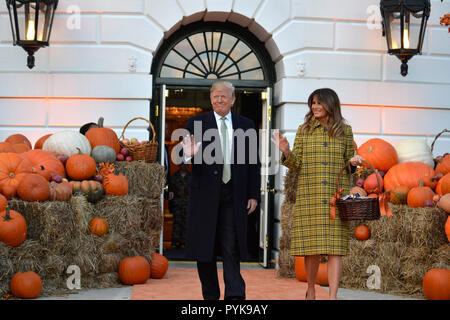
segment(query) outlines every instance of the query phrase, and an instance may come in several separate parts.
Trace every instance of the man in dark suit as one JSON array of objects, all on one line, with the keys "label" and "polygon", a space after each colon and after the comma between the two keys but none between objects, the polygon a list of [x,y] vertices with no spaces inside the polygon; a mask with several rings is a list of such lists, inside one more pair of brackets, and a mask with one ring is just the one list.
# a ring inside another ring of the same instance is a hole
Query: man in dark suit
[{"label": "man in dark suit", "polygon": [[245,299],[245,282],[240,273],[240,261],[247,256],[247,216],[256,209],[260,196],[260,167],[257,148],[257,134],[253,121],[230,111],[235,101],[234,88],[230,82],[215,82],[210,90],[210,95],[213,111],[208,113],[196,116],[187,121],[186,128],[190,133],[183,140],[182,144],[185,160],[193,163],[192,167],[186,236],[186,257],[197,261],[197,268],[202,287],[202,293],[205,300],[219,300],[220,294],[216,262],[218,254],[222,257],[225,288],[224,299]]}]

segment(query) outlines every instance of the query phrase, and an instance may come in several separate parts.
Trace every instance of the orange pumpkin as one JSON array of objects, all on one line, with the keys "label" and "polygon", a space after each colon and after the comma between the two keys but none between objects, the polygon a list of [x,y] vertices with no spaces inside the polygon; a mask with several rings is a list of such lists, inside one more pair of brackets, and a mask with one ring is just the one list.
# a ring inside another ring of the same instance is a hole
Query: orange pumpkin
[{"label": "orange pumpkin", "polygon": [[118,272],[120,281],[124,284],[129,285],[146,283],[149,278],[151,274],[151,270],[150,265],[146,258],[139,256],[129,257],[125,258],[120,261],[119,268]]},{"label": "orange pumpkin", "polygon": [[[374,173],[370,174],[364,181],[363,185],[364,189],[367,193],[374,193],[379,194],[383,192],[383,179],[379,172]],[[380,188],[381,185],[381,190]]]},{"label": "orange pumpkin", "polygon": [[42,281],[40,277],[36,273],[32,271],[28,271],[23,273],[19,272],[14,275],[10,282],[10,288],[13,295],[19,298],[26,299],[32,299],[37,298],[40,294],[42,290]]},{"label": "orange pumpkin", "polygon": [[0,153],[13,153],[15,152],[12,146],[9,142],[0,142]]},{"label": "orange pumpkin", "polygon": [[104,177],[103,184],[104,189],[106,194],[109,195],[122,196],[127,194],[129,186],[128,185],[128,180],[124,175],[120,174],[117,175],[113,173],[110,173]]},{"label": "orange pumpkin", "polygon": [[439,180],[440,184],[440,190],[442,195],[444,195],[448,193],[450,193],[450,173],[448,173],[445,175]]},{"label": "orange pumpkin", "polygon": [[41,175],[34,173],[32,173],[27,175],[22,179],[17,188],[17,193],[19,197],[23,200],[28,201],[45,201],[49,199],[50,193],[50,185],[48,180],[47,180]]},{"label": "orange pumpkin", "polygon": [[307,282],[306,272],[305,265],[304,257],[302,256],[297,256],[295,259],[295,266],[294,266],[296,277],[299,281],[306,282]]},{"label": "orange pumpkin", "polygon": [[378,198],[378,194],[372,193],[367,195],[369,196],[367,197],[374,198]]},{"label": "orange pumpkin", "polygon": [[13,153],[0,153],[0,184],[2,192],[8,200],[9,199],[16,194],[18,185],[21,181],[27,174],[32,173],[32,165],[28,160],[23,158],[17,154]]},{"label": "orange pumpkin", "polygon": [[434,190],[437,183],[435,180],[435,171],[431,167],[426,164],[422,162],[407,162],[403,163],[400,163],[394,166],[385,174],[384,179],[384,190],[393,190],[393,188],[400,185],[408,187],[410,189],[414,187],[419,186],[419,181],[421,180],[424,186],[427,186]]},{"label": "orange pumpkin", "polygon": [[444,175],[446,175],[448,173],[450,173],[450,154],[448,154],[437,164],[435,169],[436,173],[441,173]]},{"label": "orange pumpkin", "polygon": [[371,232],[369,227],[365,225],[361,225],[356,228],[355,227],[354,235],[357,240],[364,241],[369,239],[371,235]]},{"label": "orange pumpkin", "polygon": [[120,147],[119,140],[116,134],[112,129],[103,127],[104,118],[100,117],[98,121],[98,128],[92,128],[87,131],[85,135],[89,141],[91,145],[92,150],[97,146],[105,145],[113,149],[117,155],[120,151]]},{"label": "orange pumpkin", "polygon": [[442,195],[442,187],[441,189],[442,181],[442,177],[438,182],[435,189],[435,193],[439,195]]},{"label": "orange pumpkin", "polygon": [[432,201],[435,194],[434,194],[433,190],[429,187],[425,186],[421,183],[420,186],[411,188],[407,196],[407,203],[409,207],[425,207],[425,202],[426,200],[430,200]]},{"label": "orange pumpkin", "polygon": [[37,172],[50,180],[51,174],[56,174],[62,177],[66,177],[66,174],[64,166],[61,161],[49,152],[44,150],[37,149],[35,150],[31,150],[21,154],[21,157],[26,158],[30,162]]},{"label": "orange pumpkin", "polygon": [[12,144],[12,149],[13,149],[15,153],[21,154],[30,150],[32,149],[27,145],[23,143],[15,143],[17,144]]},{"label": "orange pumpkin", "polygon": [[79,180],[79,181],[91,178],[96,174],[96,165],[95,161],[91,156],[87,154],[82,154],[81,153],[72,155],[67,161],[66,164],[66,170],[67,174],[71,179],[75,180]]},{"label": "orange pumpkin", "polygon": [[57,183],[53,180],[50,184],[50,193],[49,200],[54,201],[69,201],[72,195],[72,188],[69,183]]},{"label": "orange pumpkin", "polygon": [[328,273],[327,266],[328,268],[328,264],[327,262],[325,263],[320,263],[319,266],[318,272],[317,274],[316,283],[323,286],[327,286],[329,285],[328,278]]},{"label": "orange pumpkin", "polygon": [[[373,138],[368,140],[359,147],[356,153],[361,156],[368,162],[373,165],[376,169],[381,170],[386,172],[393,166],[398,163],[398,158],[397,153],[395,149],[391,144],[386,141],[382,139],[377,138]],[[362,165],[366,167],[371,167],[364,163]]]},{"label": "orange pumpkin", "polygon": [[407,196],[410,190],[408,187],[400,185],[393,188],[390,192],[390,202],[393,204],[399,205],[402,204],[406,204],[407,202]]},{"label": "orange pumpkin", "polygon": [[20,245],[25,241],[27,234],[27,226],[25,218],[17,211],[11,210],[7,206],[6,210],[0,213],[0,240],[7,245],[12,247],[16,247]]},{"label": "orange pumpkin", "polygon": [[36,142],[34,146],[34,149],[42,149],[44,142],[53,134],[47,134],[39,138]]},{"label": "orange pumpkin", "polygon": [[5,141],[5,142],[9,142],[12,145],[19,143],[21,143],[27,145],[29,149],[32,149],[32,145],[28,138],[22,134],[12,134],[14,135],[10,135]]},{"label": "orange pumpkin", "polygon": [[163,278],[166,273],[168,269],[168,261],[166,257],[158,253],[154,252],[151,256],[151,265],[150,263],[151,271],[151,278],[159,279]]},{"label": "orange pumpkin", "polygon": [[[297,256],[295,259],[295,271],[296,277],[298,280],[303,282],[307,282],[306,270],[305,265],[305,258],[302,256]],[[320,262],[319,267],[317,274],[316,283],[317,283],[324,286],[328,286],[328,280],[327,263],[321,263]]]},{"label": "orange pumpkin", "polygon": [[8,204],[8,202],[4,195],[0,194],[0,212],[1,212],[5,211]]},{"label": "orange pumpkin", "polygon": [[425,275],[423,279],[423,292],[426,299],[431,300],[450,300],[450,270],[436,268],[428,271]]},{"label": "orange pumpkin", "polygon": [[94,217],[90,222],[89,225],[89,229],[91,234],[94,234],[100,237],[101,237],[109,232],[109,224],[107,219],[105,218]]}]

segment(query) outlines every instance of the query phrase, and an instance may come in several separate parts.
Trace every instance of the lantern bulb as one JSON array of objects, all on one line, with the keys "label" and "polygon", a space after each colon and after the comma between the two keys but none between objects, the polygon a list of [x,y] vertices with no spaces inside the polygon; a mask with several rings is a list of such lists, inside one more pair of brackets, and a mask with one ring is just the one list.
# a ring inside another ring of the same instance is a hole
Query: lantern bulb
[{"label": "lantern bulb", "polygon": [[406,28],[404,31],[403,38],[404,47],[405,49],[409,49],[410,47],[409,36],[409,32]]},{"label": "lantern bulb", "polygon": [[35,36],[35,25],[33,20],[29,20],[28,23],[28,27],[26,36],[26,40],[34,40]]}]

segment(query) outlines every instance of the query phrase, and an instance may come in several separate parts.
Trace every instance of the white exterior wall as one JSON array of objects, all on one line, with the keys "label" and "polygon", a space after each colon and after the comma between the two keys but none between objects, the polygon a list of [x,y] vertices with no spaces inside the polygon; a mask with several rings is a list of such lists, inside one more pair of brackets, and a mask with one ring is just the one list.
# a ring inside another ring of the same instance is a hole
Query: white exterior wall
[{"label": "white exterior wall", "polygon": [[[292,143],[297,128],[307,111],[306,102],[309,94],[318,87],[331,87],[337,92],[341,100],[344,116],[352,126],[358,145],[372,137],[380,137],[394,144],[405,137],[418,137],[431,143],[435,135],[450,124],[450,35],[446,27],[439,25],[439,18],[450,11],[450,0],[432,0],[431,16],[428,22],[422,56],[413,57],[409,64],[409,74],[404,79],[400,74],[400,60],[386,54],[386,44],[380,30],[370,30],[366,21],[375,13],[379,0],[126,0],[61,0],[55,19],[50,47],[39,50],[36,55],[36,67],[30,71],[26,66],[26,54],[21,48],[12,46],[11,32],[5,1],[0,1],[0,141],[15,132],[23,132],[34,142],[43,134],[69,128],[76,128],[101,116],[105,116],[105,125],[114,129],[119,136],[126,122],[137,116],[148,118],[152,89],[152,76],[150,72],[153,55],[164,40],[181,26],[197,21],[230,21],[249,28],[265,45],[276,65],[277,79],[274,89],[276,127],[284,131]],[[146,138],[145,123],[135,123],[127,129],[127,137]],[[450,136],[441,136],[434,149],[435,155],[450,151]],[[277,193],[275,207],[275,216],[279,218],[282,195]],[[281,174],[276,177],[276,189],[282,189],[282,179],[285,169],[281,168]],[[135,70],[128,68],[131,60],[136,62]]]}]

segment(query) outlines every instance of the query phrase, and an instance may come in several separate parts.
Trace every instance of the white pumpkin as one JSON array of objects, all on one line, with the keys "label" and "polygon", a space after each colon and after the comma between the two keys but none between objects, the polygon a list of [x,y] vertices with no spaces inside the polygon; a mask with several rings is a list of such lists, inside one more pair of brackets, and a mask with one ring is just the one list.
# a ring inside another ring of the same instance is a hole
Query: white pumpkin
[{"label": "white pumpkin", "polygon": [[428,145],[424,140],[416,139],[406,139],[401,141],[394,146],[397,152],[398,158],[399,163],[410,162],[422,162],[428,165],[434,169],[434,163],[432,154],[431,149]]},{"label": "white pumpkin", "polygon": [[75,131],[66,130],[64,131],[60,131],[55,133],[51,136],[44,142],[43,149],[50,152],[56,156],[64,155],[69,157],[80,152],[83,154],[91,154],[91,146],[89,141],[84,135],[80,133]]}]

